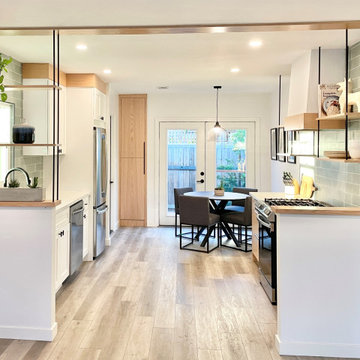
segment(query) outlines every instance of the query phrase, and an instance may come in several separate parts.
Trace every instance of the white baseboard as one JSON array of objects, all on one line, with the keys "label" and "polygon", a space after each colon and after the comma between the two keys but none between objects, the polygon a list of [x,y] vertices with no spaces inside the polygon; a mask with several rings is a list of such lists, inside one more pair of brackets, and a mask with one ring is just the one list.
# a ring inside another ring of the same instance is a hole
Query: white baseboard
[{"label": "white baseboard", "polygon": [[113,230],[114,234],[116,231],[117,230],[119,229],[119,223],[120,225],[119,221],[116,221],[116,222],[112,230]]},{"label": "white baseboard", "polygon": [[352,358],[360,358],[360,344],[327,343],[296,342],[281,341],[277,334],[275,337],[276,346],[278,350],[280,355],[293,356],[316,356],[329,357]]},{"label": "white baseboard", "polygon": [[55,322],[51,328],[32,328],[28,327],[0,326],[0,338],[7,339],[29,340],[38,341],[52,341],[55,337],[57,333],[57,323]]}]

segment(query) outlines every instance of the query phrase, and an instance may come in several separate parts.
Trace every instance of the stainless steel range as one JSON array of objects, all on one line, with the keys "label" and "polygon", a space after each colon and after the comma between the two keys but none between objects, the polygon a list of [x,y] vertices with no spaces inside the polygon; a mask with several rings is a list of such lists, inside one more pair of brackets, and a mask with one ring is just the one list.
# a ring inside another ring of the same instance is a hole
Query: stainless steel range
[{"label": "stainless steel range", "polygon": [[255,206],[256,216],[259,223],[259,262],[260,282],[270,300],[275,305],[277,301],[277,296],[276,291],[277,287],[276,280],[276,215],[270,206],[299,206],[320,207],[331,206],[327,204],[319,201],[308,199],[299,199],[277,198],[266,198],[264,202],[258,201],[255,202]]}]

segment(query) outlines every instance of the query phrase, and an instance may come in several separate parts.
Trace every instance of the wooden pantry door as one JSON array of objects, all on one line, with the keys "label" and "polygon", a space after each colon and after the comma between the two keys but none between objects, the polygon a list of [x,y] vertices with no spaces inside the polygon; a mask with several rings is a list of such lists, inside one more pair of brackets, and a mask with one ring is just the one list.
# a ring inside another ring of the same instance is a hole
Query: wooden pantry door
[{"label": "wooden pantry door", "polygon": [[147,94],[119,95],[119,174],[119,220],[120,226],[146,226],[146,140],[147,102]]}]

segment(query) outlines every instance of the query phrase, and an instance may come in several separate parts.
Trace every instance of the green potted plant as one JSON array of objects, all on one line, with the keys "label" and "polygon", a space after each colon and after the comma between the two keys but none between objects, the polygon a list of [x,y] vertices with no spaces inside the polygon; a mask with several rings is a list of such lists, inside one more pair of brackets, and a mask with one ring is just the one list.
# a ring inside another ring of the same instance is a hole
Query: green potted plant
[{"label": "green potted plant", "polygon": [[221,186],[217,186],[214,190],[215,197],[216,196],[224,196],[224,185],[223,180],[221,180],[220,185]]},{"label": "green potted plant", "polygon": [[5,87],[3,83],[4,79],[4,75],[2,75],[2,71],[3,71],[7,72],[7,66],[11,63],[13,59],[11,58],[4,58],[2,54],[0,54],[0,91],[1,101],[4,102],[7,100],[7,95],[5,92]]}]

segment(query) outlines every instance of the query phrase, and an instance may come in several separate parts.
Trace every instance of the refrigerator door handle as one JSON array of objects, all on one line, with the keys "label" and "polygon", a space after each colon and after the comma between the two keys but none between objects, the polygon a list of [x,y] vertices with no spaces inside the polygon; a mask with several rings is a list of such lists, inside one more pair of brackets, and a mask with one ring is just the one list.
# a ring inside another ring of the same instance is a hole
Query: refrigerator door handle
[{"label": "refrigerator door handle", "polygon": [[101,214],[105,213],[108,209],[108,206],[105,207],[105,208],[101,210],[97,209],[96,210],[97,214]]},{"label": "refrigerator door handle", "polygon": [[101,169],[102,173],[102,181],[101,185],[102,189],[101,188],[102,196],[105,197],[106,197],[107,187],[107,163],[106,144],[106,138],[105,134],[102,134],[101,139],[102,155],[103,159],[102,160],[102,164],[103,168]]}]

